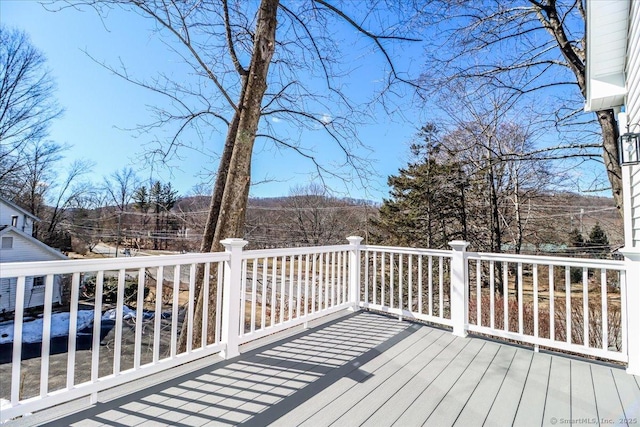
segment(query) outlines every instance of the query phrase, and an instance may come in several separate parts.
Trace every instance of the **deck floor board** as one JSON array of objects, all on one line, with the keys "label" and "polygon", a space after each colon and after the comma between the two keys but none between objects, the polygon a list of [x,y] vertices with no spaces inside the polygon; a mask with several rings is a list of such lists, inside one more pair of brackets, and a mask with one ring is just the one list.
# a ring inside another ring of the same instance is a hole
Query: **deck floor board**
[{"label": "deck floor board", "polygon": [[[516,417],[517,412],[522,400],[522,396],[527,377],[529,374],[534,353],[530,351],[519,348],[516,352],[515,356],[508,370],[505,378],[486,418],[484,425],[490,426],[499,425],[513,425]],[[536,410],[542,410],[542,407]]]},{"label": "deck floor board", "polygon": [[571,419],[571,359],[559,357],[554,357],[551,361],[548,387],[547,390],[547,396],[545,404],[545,422],[556,420],[558,421]]},{"label": "deck floor board", "polygon": [[461,410],[456,419],[454,425],[463,427],[468,426],[479,426],[483,425],[484,421],[496,398],[502,384],[516,353],[516,347],[500,346],[494,358],[477,385],[463,409]]},{"label": "deck floor board", "polygon": [[[464,338],[453,336],[449,331],[360,311],[245,353],[236,359],[214,362],[187,374],[151,385],[146,389],[128,393],[109,401],[100,402],[80,412],[50,421],[49,426],[71,425],[94,426],[209,426],[240,425],[379,426],[458,425],[462,426],[525,425],[565,425],[573,417],[595,418],[625,425],[624,419],[640,421],[640,381],[619,367],[550,353],[537,353],[529,349],[471,336]],[[29,416],[5,425],[29,425]]]},{"label": "deck floor board", "polygon": [[532,360],[529,371],[526,378],[520,404],[514,421],[514,425],[543,425],[544,415],[544,409],[547,396],[548,384],[550,372],[550,367],[552,356],[541,353],[535,353]]},{"label": "deck floor board", "polygon": [[[397,373],[415,358],[416,354],[424,351],[436,337],[444,337],[445,333],[441,331],[427,331],[421,330],[411,336],[411,346],[405,346],[403,341],[387,351],[394,357],[390,358],[383,357],[376,358],[358,368],[361,377],[350,376],[340,379],[335,387],[328,388],[326,396],[332,399],[323,400],[324,405],[319,408],[313,404],[301,406],[299,411],[294,410],[281,419],[283,425],[290,423],[314,426],[319,425],[329,425],[363,400],[376,387]],[[348,400],[341,397],[345,395],[349,395]],[[317,409],[311,414],[308,409]],[[302,415],[306,412],[306,417]]]},{"label": "deck floor board", "polygon": [[[338,419],[335,425],[389,425],[401,415],[405,406],[410,404],[410,399],[417,391],[425,388],[432,381],[433,373],[439,370],[433,365],[439,360],[453,356],[456,346],[452,344],[454,337],[449,334],[441,334],[436,340],[430,341],[428,347],[422,348],[420,352],[413,354],[413,358],[401,365],[394,363],[395,372],[389,372],[389,375],[382,376],[359,393],[360,400],[356,403]],[[408,389],[412,391],[409,395],[405,393]]]},{"label": "deck floor board", "polygon": [[584,419],[595,420],[599,419],[591,369],[590,365],[581,361],[571,361],[571,419]]}]

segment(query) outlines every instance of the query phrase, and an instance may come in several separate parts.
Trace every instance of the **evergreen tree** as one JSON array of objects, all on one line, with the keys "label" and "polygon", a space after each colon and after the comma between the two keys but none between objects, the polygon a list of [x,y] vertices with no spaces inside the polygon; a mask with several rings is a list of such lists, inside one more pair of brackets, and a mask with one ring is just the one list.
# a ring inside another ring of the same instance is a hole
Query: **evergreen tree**
[{"label": "evergreen tree", "polygon": [[417,143],[411,145],[412,161],[396,175],[389,177],[390,198],[384,201],[379,213],[379,219],[373,222],[384,243],[449,249],[448,242],[455,239],[463,239],[470,242],[472,250],[502,252],[506,238],[511,240],[513,251],[519,253],[525,240],[530,237],[531,207],[533,199],[542,193],[550,175],[544,163],[523,159],[521,154],[533,148],[530,132],[518,125],[508,122],[486,123],[486,117],[479,115],[475,121],[460,123],[458,127],[441,136],[434,124],[428,124],[420,130]]},{"label": "evergreen tree", "polygon": [[[583,236],[577,228],[574,228],[569,234],[569,242],[570,252],[577,256],[584,256],[586,248],[587,243],[585,241]],[[572,283],[581,283],[583,274],[582,268],[570,267],[570,278]]]},{"label": "evergreen tree", "polygon": [[569,245],[572,251],[577,252],[581,252],[584,250],[585,242],[583,236],[577,228],[574,228],[569,234]]},{"label": "evergreen tree", "polygon": [[134,204],[134,208],[142,212],[147,212],[149,205],[149,196],[148,191],[146,186],[142,186],[135,190],[133,196]]},{"label": "evergreen tree", "polygon": [[608,237],[605,232],[599,224],[600,223],[596,223],[592,229],[589,235],[588,246],[591,253],[603,255],[610,252],[610,245],[608,239]]},{"label": "evergreen tree", "polygon": [[163,184],[159,181],[155,181],[148,189],[145,185],[140,187],[133,193],[134,208],[145,214],[143,218],[143,227],[149,223],[149,218],[146,214],[151,213],[155,221],[153,233],[153,249],[160,249],[159,237],[168,231],[177,229],[178,225],[168,214],[178,201],[178,191],[174,189],[170,183]]},{"label": "evergreen tree", "polygon": [[418,247],[441,248],[448,248],[448,242],[455,239],[466,239],[466,215],[464,207],[464,186],[460,184],[463,174],[459,164],[436,159],[439,148],[437,137],[437,130],[434,125],[430,124],[421,129],[420,136],[424,139],[424,144],[413,144],[411,149],[416,161],[409,163],[407,167],[400,169],[399,174],[388,177],[388,184],[391,188],[390,198],[384,200],[379,213],[379,218],[372,222],[379,232],[378,239],[392,244]]}]

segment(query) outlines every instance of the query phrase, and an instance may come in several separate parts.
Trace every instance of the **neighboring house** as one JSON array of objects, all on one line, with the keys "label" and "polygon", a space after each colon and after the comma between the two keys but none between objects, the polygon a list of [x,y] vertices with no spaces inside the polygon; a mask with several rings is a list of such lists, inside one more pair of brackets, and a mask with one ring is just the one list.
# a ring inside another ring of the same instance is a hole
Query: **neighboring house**
[{"label": "neighboring house", "polygon": [[10,225],[23,232],[29,235],[33,235],[34,223],[40,221],[37,217],[29,212],[10,201],[1,197],[0,198],[0,225]]},{"label": "neighboring house", "polygon": [[[586,70],[587,88],[585,111],[595,111],[613,108],[617,113],[619,133],[640,133],[640,1],[628,0],[587,0],[587,66]],[[640,164],[623,168],[625,244],[626,248],[640,249]]]},{"label": "neighboring house", "polygon": [[[0,198],[0,271],[3,263],[14,262],[45,261],[67,259],[65,255],[41,242],[32,236],[34,222],[38,221],[38,218],[6,199]],[[25,285],[25,308],[35,307],[44,305],[45,277],[27,277]],[[13,278],[0,279],[0,312],[9,312],[14,311],[15,305],[17,279]],[[62,299],[60,278],[56,277],[53,283],[53,302],[60,303]]]}]

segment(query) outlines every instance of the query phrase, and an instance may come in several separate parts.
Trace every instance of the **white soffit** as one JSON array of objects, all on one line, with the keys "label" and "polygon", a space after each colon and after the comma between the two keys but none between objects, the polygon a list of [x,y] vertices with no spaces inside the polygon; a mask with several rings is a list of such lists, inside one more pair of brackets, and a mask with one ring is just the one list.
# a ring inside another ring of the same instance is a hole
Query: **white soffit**
[{"label": "white soffit", "polygon": [[585,111],[597,111],[623,105],[626,93],[625,69],[627,46],[630,0],[587,0],[587,43],[586,74],[587,94]]}]

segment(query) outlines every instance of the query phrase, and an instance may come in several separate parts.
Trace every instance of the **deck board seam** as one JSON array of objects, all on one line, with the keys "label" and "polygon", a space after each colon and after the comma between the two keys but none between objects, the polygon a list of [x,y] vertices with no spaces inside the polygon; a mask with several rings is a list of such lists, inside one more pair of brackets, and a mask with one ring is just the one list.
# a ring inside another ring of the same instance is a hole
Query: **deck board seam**
[{"label": "deck board seam", "polygon": [[[611,375],[615,386],[617,395],[620,402],[625,419],[629,418],[628,417],[626,413],[626,409],[624,403],[621,396],[620,395],[620,390],[617,383],[615,376],[611,370],[610,371]],[[637,378],[634,378],[636,381],[637,383]]]},{"label": "deck board seam", "polygon": [[573,400],[573,376],[574,378],[573,371],[573,362],[570,358],[569,363],[569,419],[573,421],[573,408],[572,404]]},{"label": "deck board seam", "polygon": [[[433,346],[437,342],[444,337],[445,339],[448,336],[443,333],[434,340],[430,342],[427,346],[420,351],[420,353],[414,355],[405,365],[409,364],[412,361],[421,356]],[[444,347],[429,360],[426,363],[414,376],[418,375],[433,362],[434,359],[447,349],[450,344],[455,340],[451,339]],[[362,397],[361,401],[363,401],[373,393],[380,387],[384,386],[384,382],[375,387],[373,390],[369,391],[366,395]],[[393,398],[405,385],[413,379],[411,376],[406,382],[389,397],[389,399]],[[380,406],[368,416],[362,423],[363,424],[372,418],[381,408]],[[330,425],[332,425],[338,422],[340,418],[347,414],[349,411],[345,412],[337,419]],[[385,382],[388,380],[387,378]]]},{"label": "deck board seam", "polygon": [[593,393],[593,400],[596,412],[596,416],[598,420],[601,420],[599,406],[598,408],[597,399],[597,395],[595,389],[596,387],[593,374],[592,366],[588,364]]},{"label": "deck board seam", "polygon": [[482,381],[493,364],[496,358],[502,347],[498,347],[498,350],[494,354],[491,360],[485,369],[481,376],[476,383],[473,389],[469,395],[466,401],[458,413],[458,414],[452,424],[455,425],[458,420],[474,394],[480,385]]},{"label": "deck board seam", "polygon": [[[371,374],[372,375],[384,368],[391,362],[397,362],[396,358],[388,360],[374,370]],[[420,354],[433,345],[433,344],[446,335],[442,333],[434,339],[436,340],[431,341],[426,347],[421,350]],[[418,339],[409,346],[408,346],[406,350],[410,350],[415,346],[420,344],[420,339]],[[309,420],[321,410],[318,410],[304,420],[305,422]],[[332,422],[332,424],[336,422],[350,410],[348,409],[347,411],[342,413],[337,419]],[[357,386],[357,383],[353,383],[345,392],[352,390],[353,388]],[[432,330],[423,337],[424,338],[434,334],[436,330]],[[411,361],[415,359],[419,355],[414,355],[408,362],[403,365],[404,366]],[[363,400],[371,394],[369,391],[361,400]],[[329,403],[332,403],[340,397],[339,395]],[[375,388],[377,389],[380,385]]]},{"label": "deck board seam", "polygon": [[485,415],[485,419],[483,421],[482,425],[484,426],[486,423],[490,413],[494,406],[506,379],[517,354],[517,351],[515,351],[512,357],[508,367],[503,377],[499,387],[490,406]]},{"label": "deck board seam", "polygon": [[514,417],[512,420],[512,424],[515,422],[522,400],[527,381],[528,378],[531,372],[531,367],[533,363],[533,359],[534,357],[532,356],[529,361],[529,364],[527,369],[527,373],[525,377],[525,380],[522,385],[521,390],[520,396],[518,400],[518,402],[515,413],[514,412]]},{"label": "deck board seam", "polygon": [[[357,386],[357,383],[353,383],[343,392],[329,401],[325,405],[308,415],[301,423],[308,421],[321,411]],[[415,339],[415,341],[410,343],[404,351],[411,349],[414,346],[419,344],[421,339],[433,334],[437,330],[430,330],[421,338],[414,334],[410,337]],[[395,361],[395,358],[390,358],[383,363],[371,372],[370,372],[368,377],[373,376],[377,372],[382,369],[388,364]],[[419,332],[423,329],[421,328],[416,332]],[[436,338],[439,339],[440,337]]]},{"label": "deck board seam", "polygon": [[448,395],[451,390],[469,368],[473,362],[484,348],[488,344],[484,341],[473,357],[458,376],[448,389],[446,393],[442,396],[429,415],[422,424],[422,426],[426,425],[429,419],[433,414],[442,402]]},{"label": "deck board seam", "polygon": [[551,376],[551,368],[553,363],[553,359],[552,357],[549,363],[549,366],[545,391],[545,396],[543,408],[542,412],[542,418],[544,424],[545,415],[546,413],[547,403],[549,392],[549,388]]}]

